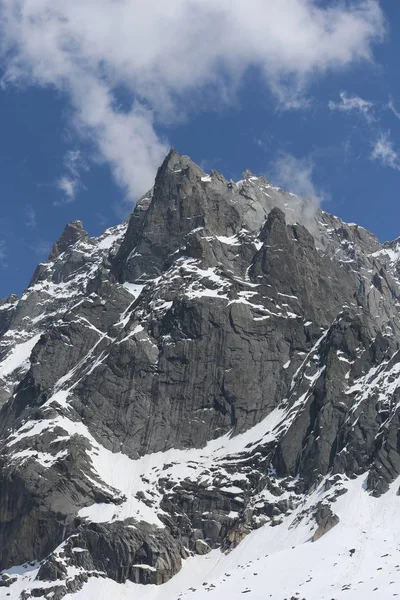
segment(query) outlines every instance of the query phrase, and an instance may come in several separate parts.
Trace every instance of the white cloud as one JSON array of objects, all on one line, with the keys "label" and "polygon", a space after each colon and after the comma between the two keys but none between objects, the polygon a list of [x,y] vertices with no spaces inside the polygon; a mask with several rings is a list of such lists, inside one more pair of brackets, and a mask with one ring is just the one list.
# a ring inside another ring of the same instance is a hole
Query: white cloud
[{"label": "white cloud", "polygon": [[341,92],[340,97],[341,101],[336,103],[331,100],[328,105],[331,110],[335,110],[343,112],[358,112],[368,121],[374,120],[372,113],[374,107],[373,103],[355,95],[350,95],[346,92]]},{"label": "white cloud", "polygon": [[[251,66],[258,68],[280,104],[291,107],[300,106],[311,79],[334,69],[347,68],[357,61],[371,59],[373,43],[381,40],[384,34],[384,18],[378,2],[374,0],[359,0],[332,3],[326,8],[317,0],[174,0],[167,1],[115,0],[0,0],[1,47],[5,72],[3,84],[22,83],[52,86],[68,94],[74,110],[74,123],[79,133],[94,139],[101,158],[110,164],[116,179],[133,196],[139,195],[151,185],[155,171],[167,150],[167,143],[156,134],[155,122],[172,122],[188,110],[198,110],[211,93],[213,100],[230,101],[245,71]],[[118,106],[118,89],[121,85],[133,106],[123,111]],[[75,193],[69,177],[60,183],[67,198]]]},{"label": "white cloud", "polygon": [[310,157],[298,158],[288,153],[281,153],[279,157],[271,164],[271,174],[273,178],[281,187],[290,191],[301,197],[312,201],[315,205],[319,205],[323,199],[323,195],[321,191],[317,189],[313,181],[313,177],[315,166]]},{"label": "white cloud", "polygon": [[371,159],[380,162],[383,166],[391,168],[396,170],[400,170],[400,159],[399,155],[395,149],[394,150],[393,144],[389,137],[389,133],[385,133],[381,132],[375,144],[372,152],[370,156]]},{"label": "white cloud", "polygon": [[290,205],[288,208],[286,217],[291,222],[299,222],[303,224],[311,230],[315,225],[313,217],[323,201],[326,199],[324,192],[314,183],[314,174],[315,166],[311,156],[298,158],[289,153],[281,153],[269,166],[268,175],[274,182],[284,189],[296,194],[297,197],[291,197]]},{"label": "white cloud", "polygon": [[[80,151],[76,150],[67,152],[64,158],[64,164],[65,174],[56,181],[56,187],[62,192],[63,196],[62,203],[68,203],[74,201],[77,194],[83,186],[82,186],[80,173],[87,168],[85,163],[82,158]],[[61,204],[56,200],[55,205]]]}]

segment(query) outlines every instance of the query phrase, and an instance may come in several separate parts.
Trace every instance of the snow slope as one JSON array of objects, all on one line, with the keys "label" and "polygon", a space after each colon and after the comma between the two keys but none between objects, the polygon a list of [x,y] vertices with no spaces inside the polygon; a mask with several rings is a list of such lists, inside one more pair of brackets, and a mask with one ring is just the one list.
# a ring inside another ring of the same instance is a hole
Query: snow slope
[{"label": "snow slope", "polygon": [[134,600],[207,600],[214,598],[221,600],[240,600],[244,598],[251,600],[288,600],[294,598],[310,600],[368,600],[378,598],[384,600],[400,595],[400,520],[392,518],[398,514],[400,499],[398,495],[399,480],[393,483],[389,492],[380,499],[370,496],[365,490],[365,477],[346,482],[347,492],[335,502],[335,510],[340,518],[340,523],[316,542],[310,542],[316,524],[304,517],[299,525],[295,525],[298,516],[308,507],[324,498],[323,483],[314,493],[287,521],[275,527],[265,526],[253,532],[231,553],[224,554],[216,550],[205,556],[187,559],[180,573],[163,586],[141,586],[128,582],[123,585],[100,578],[92,579],[76,594],[64,596],[69,600]]},{"label": "snow slope", "polygon": [[40,337],[39,333],[30,339],[14,346],[8,355],[0,365],[0,378],[6,377],[18,368],[24,367],[24,366],[28,367],[28,360],[33,349]]},{"label": "snow slope", "polygon": [[[119,584],[110,579],[91,577],[79,592],[64,596],[68,600],[186,600],[205,600],[211,598],[222,600],[265,600],[270,598],[274,600],[335,600],[344,599],[357,600],[388,599],[400,595],[400,521],[393,517],[398,514],[400,499],[398,492],[400,479],[393,483],[388,493],[377,499],[367,493],[365,475],[352,480],[344,478],[340,483],[347,491],[333,502],[333,508],[341,521],[315,543],[310,540],[317,527],[311,513],[316,504],[331,498],[331,490],[325,491],[325,481],[287,518],[280,524],[274,527],[267,525],[249,534],[236,549],[228,553],[215,550],[204,556],[191,557],[184,561],[182,570],[171,580],[162,586],[148,585],[144,586],[131,583]],[[8,589],[0,592],[0,598],[19,600],[22,589],[38,587],[39,583],[33,581],[40,565],[26,565],[8,570],[8,575],[18,575],[18,581]],[[121,464],[121,472],[127,473],[126,464]]]}]

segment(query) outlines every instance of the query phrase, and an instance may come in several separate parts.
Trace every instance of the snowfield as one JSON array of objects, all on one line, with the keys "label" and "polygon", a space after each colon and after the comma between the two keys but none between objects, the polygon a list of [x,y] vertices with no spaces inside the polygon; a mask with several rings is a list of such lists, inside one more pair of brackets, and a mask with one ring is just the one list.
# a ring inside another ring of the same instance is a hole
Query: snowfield
[{"label": "snowfield", "polygon": [[[317,526],[306,510],[325,498],[330,492],[324,492],[324,482],[311,494],[303,504],[279,525],[273,527],[266,525],[248,535],[236,549],[226,554],[215,550],[204,556],[195,556],[185,560],[181,571],[165,585],[139,585],[129,582],[122,584],[100,577],[92,577],[78,593],[65,595],[65,600],[209,600],[213,598],[217,600],[295,600],[337,600],[341,599],[360,600],[386,600],[400,595],[400,521],[397,517],[400,500],[398,493],[400,478],[393,483],[388,493],[380,498],[374,498],[366,490],[365,475],[345,482],[347,491],[331,505],[341,521],[315,543],[310,540]],[[0,592],[0,598],[19,600],[21,590],[38,586],[33,582],[38,570],[38,565],[9,569],[9,575],[18,575],[18,582]]]},{"label": "snowfield", "polygon": [[[265,526],[253,532],[232,552],[224,554],[216,550],[203,557],[198,556],[186,560],[180,573],[163,586],[142,586],[129,583],[120,585],[110,580],[92,579],[78,594],[64,596],[69,600],[179,600],[189,599],[196,600],[243,600],[282,600],[295,598],[310,600],[368,600],[373,599],[386,600],[400,595],[400,521],[397,517],[399,510],[400,498],[397,494],[400,480],[394,481],[389,492],[377,500],[365,491],[365,476],[347,482],[348,492],[338,498],[333,507],[341,522],[316,542],[311,542],[311,536],[315,529],[315,522],[304,520],[299,526],[294,526],[297,517],[307,506],[302,506],[288,519],[276,527]],[[311,506],[323,498],[322,485],[307,501],[307,505]]]},{"label": "snowfield", "polygon": [[28,371],[29,360],[32,350],[40,338],[40,334],[37,334],[30,339],[13,347],[11,351],[1,363],[0,366],[0,378],[6,377],[18,368],[25,367]]}]

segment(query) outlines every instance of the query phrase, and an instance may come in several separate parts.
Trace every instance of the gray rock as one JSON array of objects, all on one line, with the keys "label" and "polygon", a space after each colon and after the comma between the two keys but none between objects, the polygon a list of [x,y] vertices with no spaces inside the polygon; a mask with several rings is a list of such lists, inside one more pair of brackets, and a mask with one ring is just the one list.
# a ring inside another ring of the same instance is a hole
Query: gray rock
[{"label": "gray rock", "polygon": [[55,242],[49,255],[49,261],[53,260],[61,254],[67,250],[77,242],[83,240],[87,240],[88,236],[87,232],[83,229],[83,225],[81,221],[75,220],[68,224],[65,228],[59,240]]},{"label": "gray rock", "polygon": [[331,508],[320,503],[317,508],[315,516],[316,521],[318,526],[315,532],[312,537],[312,541],[315,542],[328,532],[339,523],[339,517],[332,512]]}]

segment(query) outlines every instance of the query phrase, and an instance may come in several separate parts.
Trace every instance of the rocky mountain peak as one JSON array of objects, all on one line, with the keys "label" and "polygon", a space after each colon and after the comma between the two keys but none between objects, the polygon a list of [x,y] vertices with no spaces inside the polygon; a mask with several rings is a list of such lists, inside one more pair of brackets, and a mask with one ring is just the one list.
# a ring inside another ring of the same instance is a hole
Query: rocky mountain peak
[{"label": "rocky mountain peak", "polygon": [[83,228],[83,223],[79,220],[75,220],[66,225],[66,226],[58,241],[53,244],[48,260],[53,260],[77,242],[88,238],[88,234]]},{"label": "rocky mountain peak", "polygon": [[202,169],[186,155],[181,155],[172,147],[157,172],[155,183],[156,186],[165,177],[167,173],[181,173],[187,177],[191,171],[194,174],[202,176],[204,173]]},{"label": "rocky mountain peak", "polygon": [[[40,597],[50,599],[95,597],[96,580],[117,599],[121,588],[142,596],[136,584],[172,584],[195,560],[210,577],[221,561],[247,570],[235,557],[255,542],[260,561],[278,550],[288,556],[302,556],[312,542],[320,549],[329,535],[342,544],[350,520],[348,507],[357,502],[371,516],[378,506],[393,506],[400,467],[398,436],[400,413],[400,291],[394,247],[381,243],[363,228],[348,224],[251,173],[235,183],[214,170],[207,174],[187,157],[171,150],[158,172],[154,186],[138,203],[127,222],[109,229],[97,238],[89,238],[80,221],[70,223],[20,299],[0,304],[0,565],[0,589],[8,588],[12,600]],[[200,599],[213,588],[203,579],[198,586],[160,587],[159,600],[182,596]],[[363,522],[354,534],[360,545],[365,543]],[[218,585],[224,588],[231,574],[223,569]],[[313,556],[332,556],[332,567],[338,556],[317,550]],[[280,570],[267,565],[268,578]],[[386,544],[377,531],[374,544]]]},{"label": "rocky mountain peak", "polygon": [[279,207],[274,207],[270,212],[260,231],[259,237],[261,241],[265,241],[270,236],[272,231],[274,227],[286,228],[286,221],[285,214]]},{"label": "rocky mountain peak", "polygon": [[249,169],[245,169],[245,170],[242,174],[242,178],[245,180],[247,180],[253,177],[255,177],[254,173]]}]

